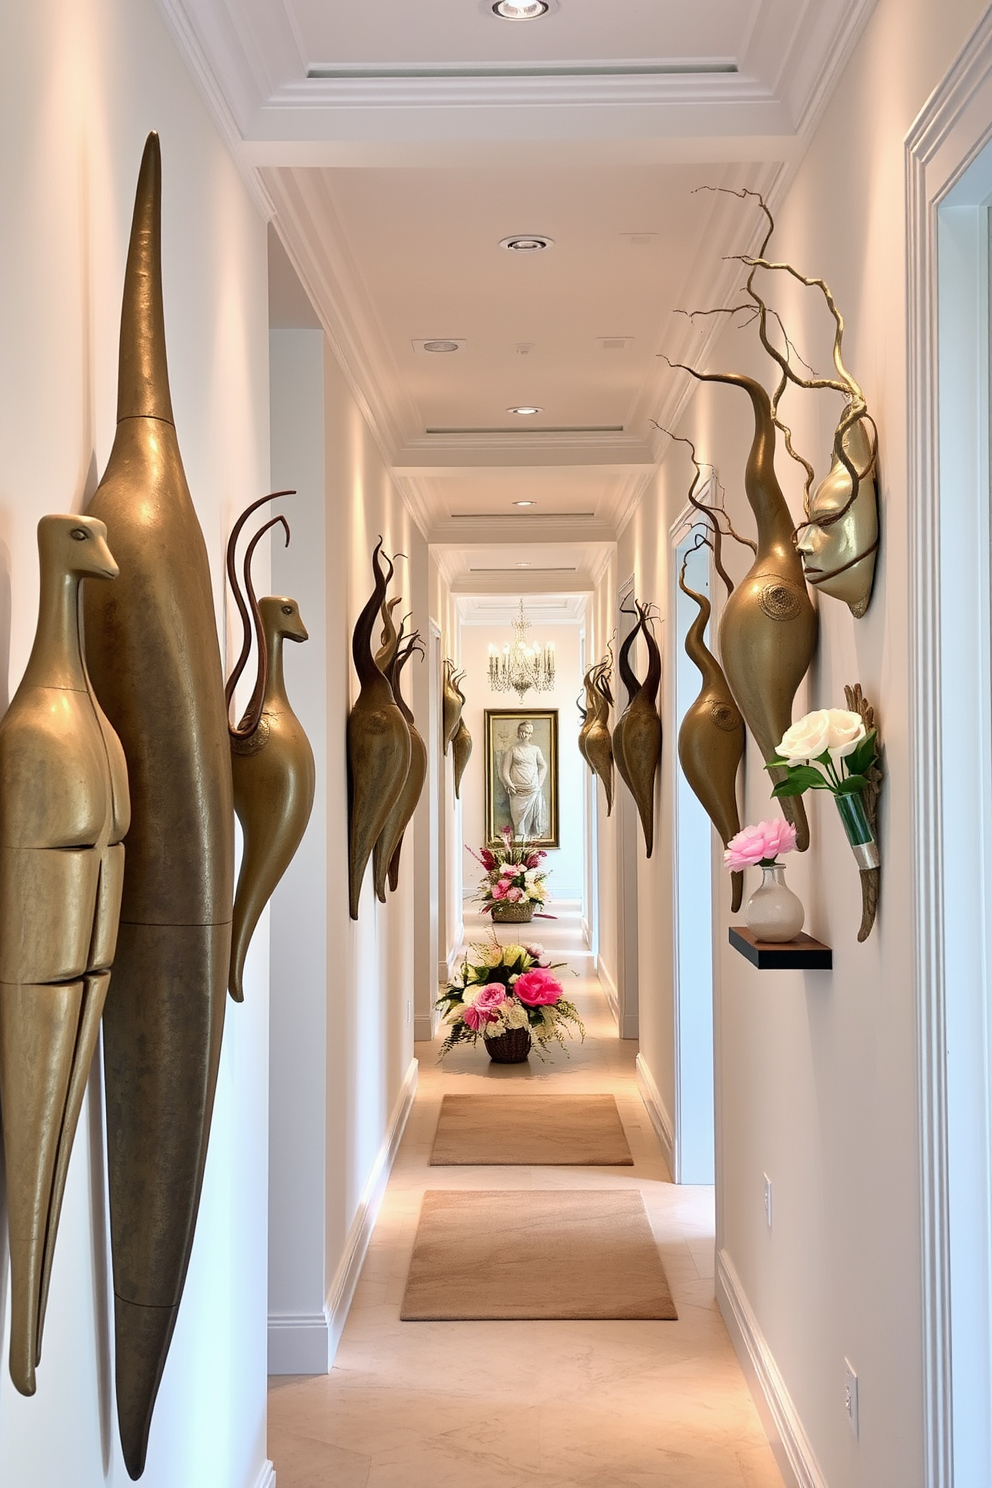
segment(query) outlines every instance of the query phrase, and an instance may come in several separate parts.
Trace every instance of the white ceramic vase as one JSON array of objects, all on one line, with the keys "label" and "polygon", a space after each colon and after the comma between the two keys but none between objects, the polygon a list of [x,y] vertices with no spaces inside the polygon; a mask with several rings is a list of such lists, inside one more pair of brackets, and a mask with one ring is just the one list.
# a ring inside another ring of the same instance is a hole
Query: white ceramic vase
[{"label": "white ceramic vase", "polygon": [[762,867],[762,882],[747,901],[744,912],[747,925],[758,940],[775,943],[789,941],[796,937],[802,929],[805,915],[803,901],[785,884],[785,865],[775,864]]}]

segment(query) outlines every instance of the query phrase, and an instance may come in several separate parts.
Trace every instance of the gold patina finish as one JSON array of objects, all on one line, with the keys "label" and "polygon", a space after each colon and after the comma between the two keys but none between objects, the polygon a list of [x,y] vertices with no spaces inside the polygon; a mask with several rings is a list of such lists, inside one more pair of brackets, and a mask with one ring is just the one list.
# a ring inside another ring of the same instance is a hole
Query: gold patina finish
[{"label": "gold patina finish", "polygon": [[611,815],[614,790],[614,761],[610,717],[613,700],[609,679],[612,668],[612,657],[608,656],[591,670],[592,686],[588,695],[590,706],[584,733],[585,755],[593,772],[602,782],[606,797],[607,815]]},{"label": "gold patina finish", "polygon": [[[244,585],[256,635],[257,677],[251,700],[238,727],[230,729],[234,804],[243,832],[242,858],[235,897],[229,990],[234,1001],[242,1002],[245,959],[260,915],[295,854],[309,821],[315,792],[315,762],[309,741],[284,689],[283,641],[304,642],[309,637],[293,598],[270,596],[257,600],[251,574],[252,557],[261,537],[274,525],[289,526],[281,516],[263,525],[249,543],[244,560]],[[245,520],[262,502],[255,502],[234,527],[228,547],[228,572],[249,640],[245,603],[236,579],[235,547]],[[229,702],[248,651],[244,648],[225,690]]]},{"label": "gold patina finish", "polygon": [[[428,767],[427,747],[416,725],[414,715],[402,695],[401,676],[403,668],[414,652],[422,650],[419,634],[415,632],[401,648],[402,636],[398,640],[389,675],[395,701],[405,720],[409,731],[411,751],[409,770],[391,816],[377,842],[373,854],[373,871],[376,884],[380,884],[380,874],[387,870],[389,891],[395,892],[398,886],[400,858],[404,835],[419,802]],[[391,856],[384,868],[384,856],[390,842],[394,843]],[[384,891],[380,898],[384,901]]]},{"label": "gold patina finish", "polygon": [[[704,374],[685,367],[699,381],[718,382],[743,389],[751,401],[754,418],[754,433],[744,475],[745,494],[756,519],[757,549],[753,563],[724,606],[719,627],[719,652],[726,680],[766,763],[775,756],[778,743],[791,723],[793,699],[815,653],[818,626],[793,540],[794,525],[774,467],[776,432],[770,400],[764,388],[752,378],[739,374]],[[781,800],[784,813],[797,829],[797,848],[805,851],[809,844],[809,829],[801,796]],[[774,782],[787,777],[782,769],[768,771]]]},{"label": "gold patina finish", "polygon": [[[347,732],[349,799],[349,902],[351,919],[358,919],[362,883],[370,857],[404,788],[411,761],[410,733],[405,718],[396,703],[389,682],[377,665],[370,646],[375,619],[380,614],[393,565],[387,558],[388,575],[380,565],[381,537],[373,550],[372,561],[375,588],[356,621],[352,643],[353,658],[361,689],[349,714]],[[395,847],[395,841],[385,862],[384,874]]]},{"label": "gold patina finish", "polygon": [[132,806],[117,954],[104,1019],[111,1239],[114,1273],[118,1418],[125,1462],[132,1479],[143,1472],[151,1417],[180,1302],[192,1244],[208,1142],[222,1034],[230,957],[234,842],[230,746],[208,558],[184,474],[173,420],[166,361],[160,251],[161,171],[158,137],[147,141],[139,177],[123,295],[117,431],[108,466],[89,510],[105,522],[121,574],[106,596],[85,593],[86,655],[96,692],[120,738],[128,765]]},{"label": "gold patina finish", "polygon": [[460,798],[460,787],[473,747],[473,742],[471,733],[463,717],[459,717],[459,722],[451,742],[454,764],[454,790],[456,799]]},{"label": "gold patina finish", "polygon": [[[697,604],[698,613],[687,632],[684,644],[685,652],[699,670],[702,680],[700,692],[683,717],[678,736],[678,755],[684,776],[712,822],[725,846],[740,829],[736,781],[745,746],[744,722],[719,663],[705,644],[705,632],[712,612],[709,598],[687,586],[685,576],[686,560],[683,560],[679,577],[680,589]],[[732,879],[732,912],[741,908],[744,872],[733,872]]]},{"label": "gold patina finish", "polygon": [[443,662],[442,707],[442,721],[443,753],[447,756],[448,749],[457,731],[465,699],[457,685],[457,680],[465,674],[458,673],[454,661],[446,657]]},{"label": "gold patina finish", "polygon": [[[653,635],[647,606],[636,604],[638,622],[621,646],[618,661],[621,674],[628,692],[628,704],[614,730],[613,751],[617,766],[636,803],[644,835],[647,858],[652,856],[654,819],[654,784],[662,749],[662,726],[656,702],[661,680],[661,654]],[[630,653],[639,632],[643,634],[648,653],[648,666],[644,682],[639,682],[630,665]]]},{"label": "gold patina finish", "polygon": [[55,515],[42,518],[38,530],[41,577],[39,617],[35,640],[24,676],[0,725],[0,1088],[9,1221],[11,1288],[10,1376],[24,1395],[35,1393],[49,1280],[70,1152],[96,1043],[117,937],[129,801],[124,752],[92,691],[81,650],[78,591],[83,578],[114,579],[118,572],[102,522],[89,517]]}]

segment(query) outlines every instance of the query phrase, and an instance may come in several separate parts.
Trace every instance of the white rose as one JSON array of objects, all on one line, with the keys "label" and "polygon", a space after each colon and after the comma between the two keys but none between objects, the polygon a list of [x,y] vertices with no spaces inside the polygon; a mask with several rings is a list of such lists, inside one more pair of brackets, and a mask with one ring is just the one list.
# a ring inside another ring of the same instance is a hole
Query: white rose
[{"label": "white rose", "polygon": [[827,713],[829,720],[828,746],[831,757],[834,761],[844,758],[852,753],[866,736],[866,730],[863,720],[859,714],[852,711],[837,709],[828,709]]},{"label": "white rose", "polygon": [[797,721],[786,731],[777,747],[777,754],[791,762],[805,761],[822,755],[828,747],[830,731],[830,714],[828,710],[817,710],[809,713]]}]

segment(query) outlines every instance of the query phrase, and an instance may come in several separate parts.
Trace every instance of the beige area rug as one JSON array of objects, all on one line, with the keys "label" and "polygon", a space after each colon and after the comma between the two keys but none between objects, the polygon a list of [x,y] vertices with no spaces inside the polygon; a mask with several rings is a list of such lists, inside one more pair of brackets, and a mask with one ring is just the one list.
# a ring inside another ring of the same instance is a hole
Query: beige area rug
[{"label": "beige area rug", "polygon": [[400,1316],[406,1321],[544,1319],[678,1319],[640,1193],[633,1189],[616,1192],[532,1189],[519,1191],[426,1191]]},{"label": "beige area rug", "polygon": [[494,1095],[444,1095],[430,1165],[632,1165],[632,1159],[613,1094],[535,1096],[502,1093]]}]

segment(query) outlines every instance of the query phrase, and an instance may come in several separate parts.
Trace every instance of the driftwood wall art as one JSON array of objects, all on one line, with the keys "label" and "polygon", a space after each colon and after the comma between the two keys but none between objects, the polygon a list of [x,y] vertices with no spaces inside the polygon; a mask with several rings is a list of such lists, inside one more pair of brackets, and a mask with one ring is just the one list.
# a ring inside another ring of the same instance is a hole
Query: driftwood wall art
[{"label": "driftwood wall art", "polygon": [[121,740],[128,766],[132,804],[117,955],[103,1017],[119,1429],[128,1473],[136,1479],[143,1471],[151,1417],[183,1290],[198,1209],[220,1053],[230,956],[234,842],[231,769],[223,681],[207,553],[183,471],[169,393],[161,285],[160,223],[161,169],[158,137],[147,141],[139,176],[123,294],[117,431],[108,466],[88,510],[105,522],[121,575],[112,586],[85,586],[86,656],[95,691]]},{"label": "driftwood wall art", "polygon": [[97,1038],[117,939],[129,803],[125,755],[91,688],[81,650],[79,626],[79,585],[84,578],[113,579],[118,574],[102,522],[86,516],[44,516],[38,529],[41,578],[38,626],[26,671],[0,726],[0,1093],[8,1204],[11,1278],[10,1375],[18,1391],[34,1394],[50,1275],[69,1158]]},{"label": "driftwood wall art", "polygon": [[[408,728],[411,749],[410,764],[403,787],[388,821],[375,846],[373,854],[373,867],[378,896],[384,901],[385,878],[392,893],[398,888],[400,858],[405,832],[417,807],[426,777],[428,762],[426,743],[416,726],[414,714],[402,695],[402,670],[415,651],[423,654],[419,634],[415,631],[402,646],[398,646],[390,667],[390,680],[395,700]],[[387,862],[384,854],[391,849],[391,854]],[[384,892],[379,893],[380,882]]]},{"label": "driftwood wall art", "polygon": [[[791,723],[793,699],[815,653],[818,621],[804,582],[802,566],[793,541],[794,525],[774,469],[776,431],[770,397],[756,380],[740,374],[701,373],[690,367],[684,367],[696,380],[721,383],[741,388],[751,400],[755,429],[744,475],[745,494],[756,519],[757,545],[754,561],[725,604],[719,625],[719,653],[727,682],[766,763],[775,756],[777,744]],[[797,847],[804,851],[809,845],[809,828],[801,796],[782,800],[783,811],[797,829]],[[786,778],[781,770],[771,771],[774,782]]]},{"label": "driftwood wall art", "polygon": [[[389,680],[377,666],[370,644],[376,618],[381,613],[393,565],[387,558],[388,574],[379,562],[383,539],[379,538],[372,555],[374,588],[356,623],[352,641],[353,660],[361,688],[349,714],[347,732],[349,817],[349,901],[351,918],[357,920],[362,882],[375,846],[403,790],[411,762],[411,743],[407,721],[396,703]],[[396,843],[385,858],[384,875]]]},{"label": "driftwood wall art", "polygon": [[[617,768],[635,800],[643,831],[647,858],[652,856],[654,823],[654,782],[660,760],[662,743],[662,724],[657,708],[657,698],[661,680],[661,654],[653,635],[648,606],[635,603],[637,624],[623,642],[618,659],[620,673],[628,692],[628,703],[613,732],[613,753]],[[630,664],[630,654],[638,633],[643,634],[648,653],[648,666],[644,681],[639,682]]]},{"label": "driftwood wall art", "polygon": [[250,701],[237,727],[229,726],[234,806],[243,830],[243,847],[234,905],[229,991],[235,1001],[242,1002],[245,959],[260,915],[293,858],[309,822],[315,791],[315,763],[309,740],[288,699],[284,681],[283,642],[304,642],[309,638],[295,599],[273,596],[256,599],[251,570],[253,554],[264,533],[281,523],[289,540],[289,526],[281,515],[264,524],[249,542],[244,559],[244,594],[238,582],[235,548],[246,521],[263,502],[294,492],[277,492],[251,504],[235,525],[227,549],[227,573],[243,625],[242,650],[225,688],[228,709],[249,655],[253,625],[256,643],[256,679]]}]

